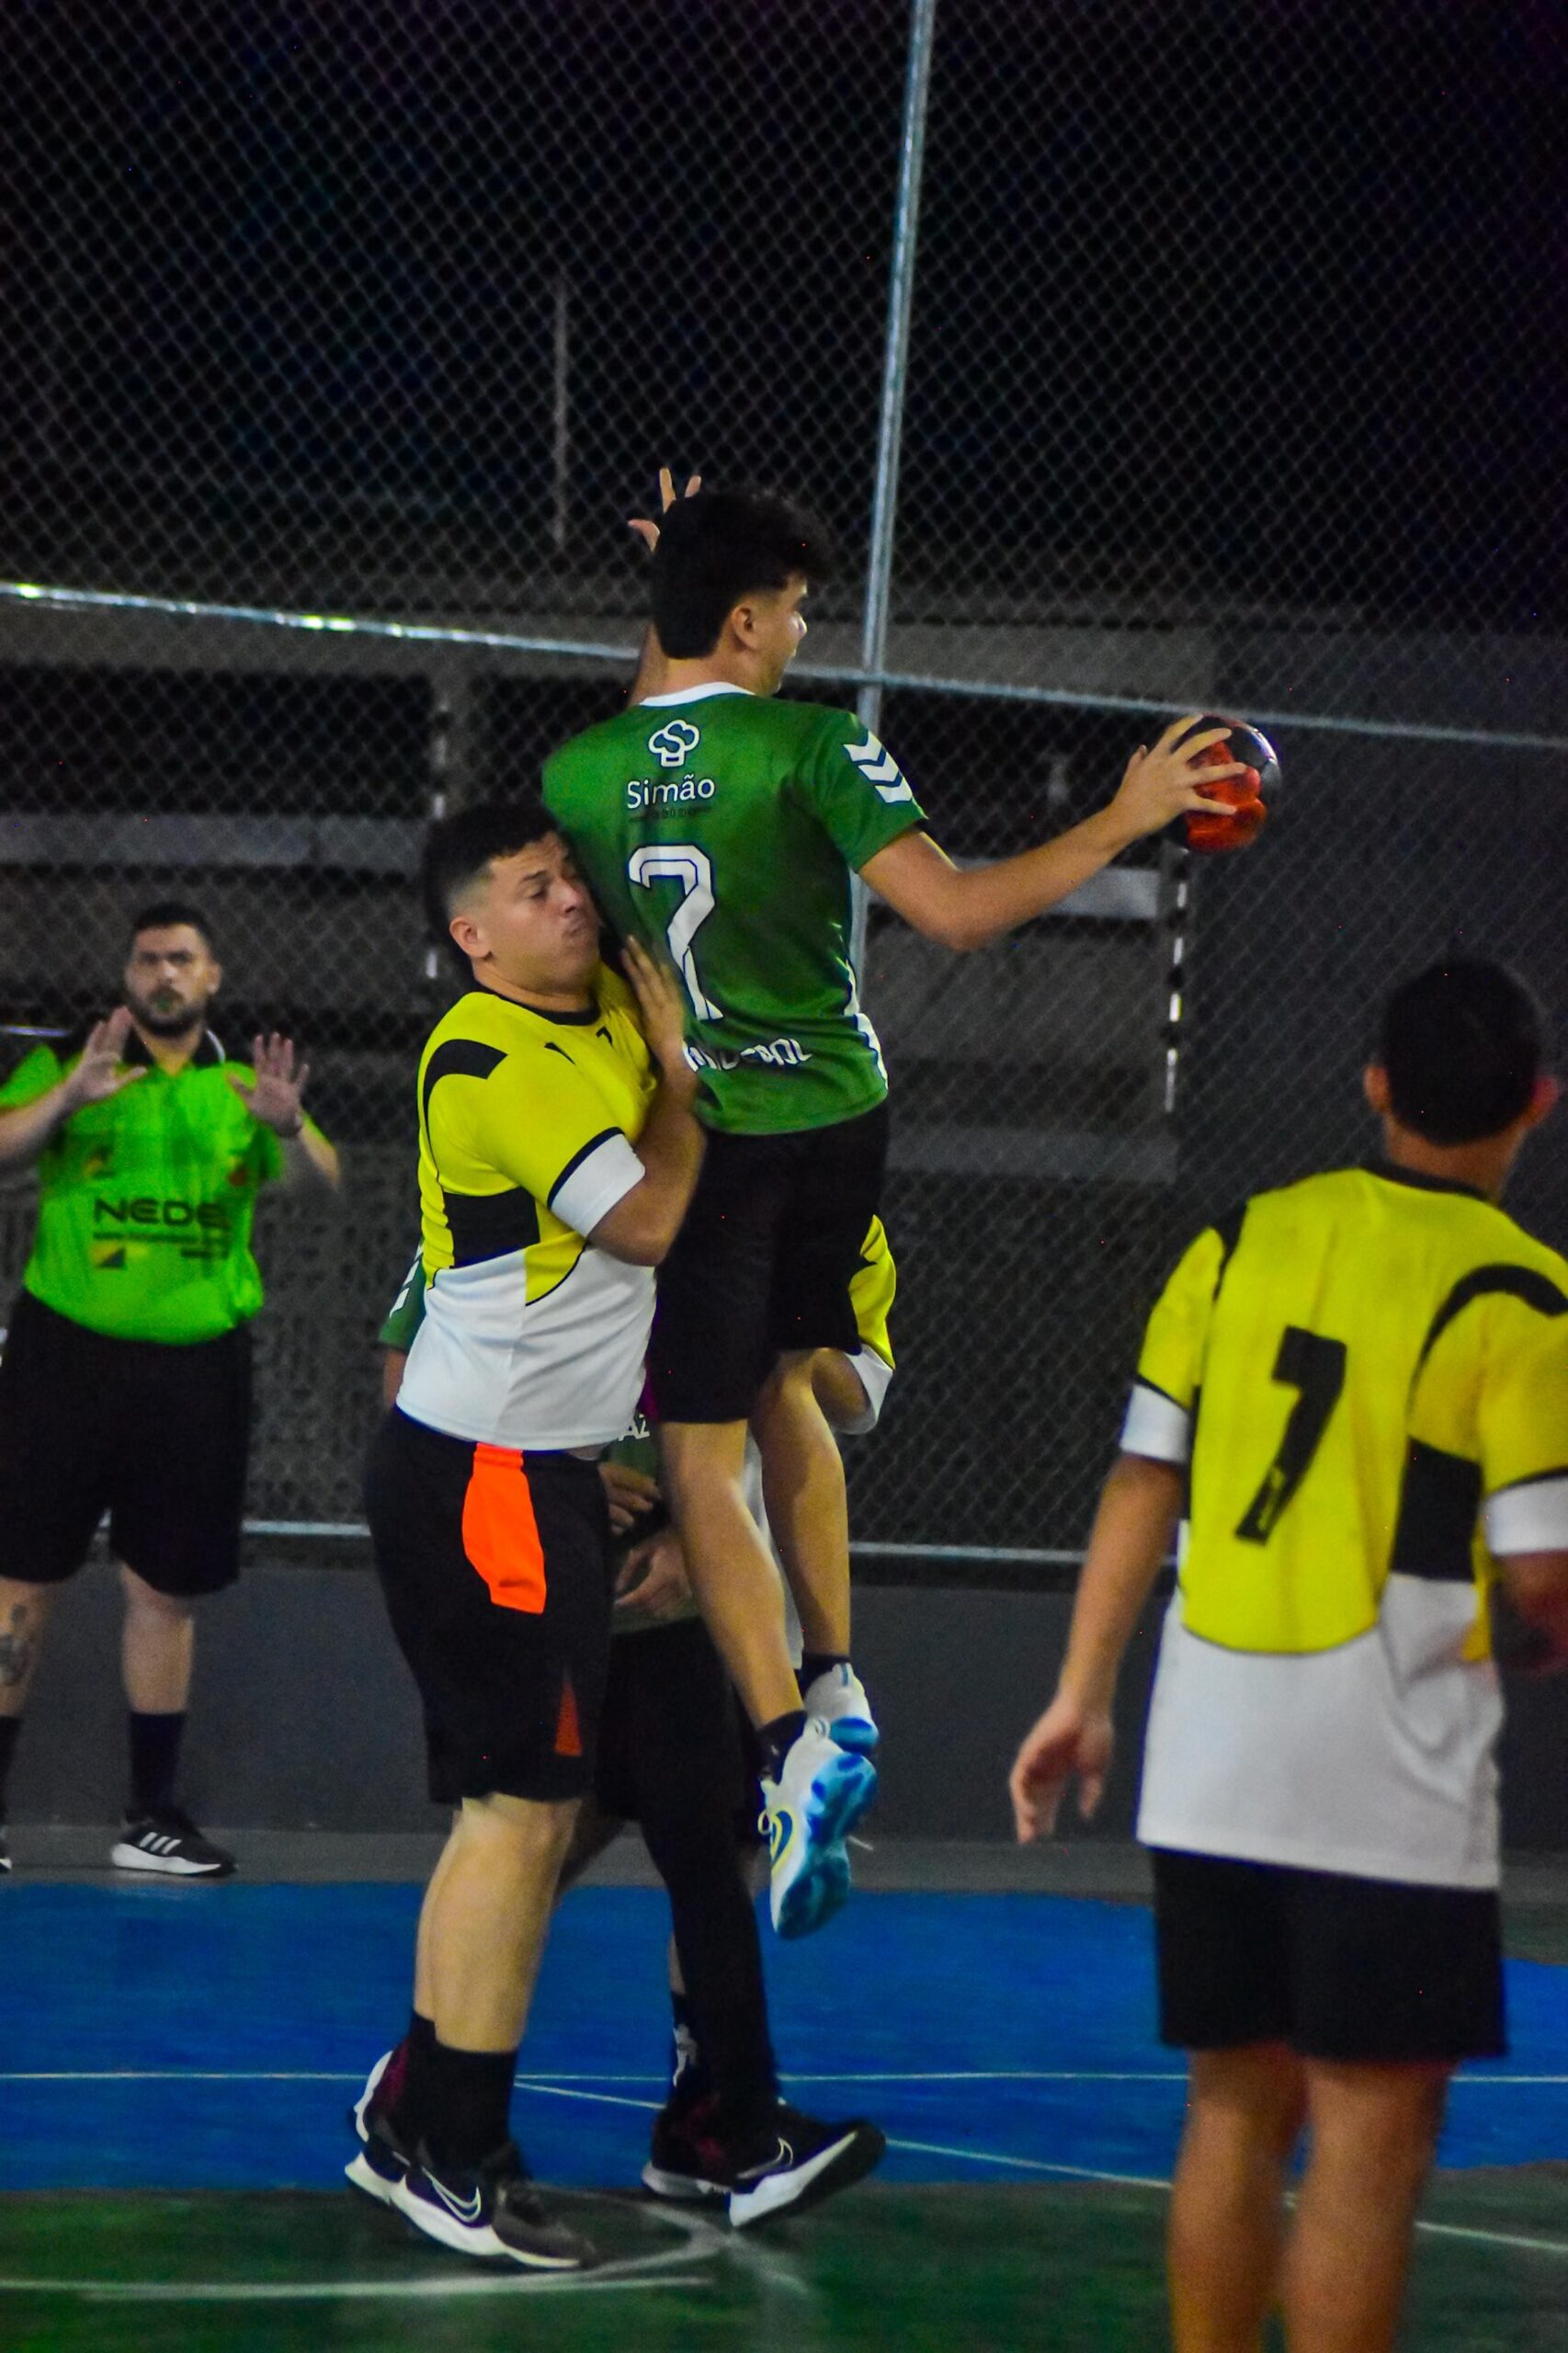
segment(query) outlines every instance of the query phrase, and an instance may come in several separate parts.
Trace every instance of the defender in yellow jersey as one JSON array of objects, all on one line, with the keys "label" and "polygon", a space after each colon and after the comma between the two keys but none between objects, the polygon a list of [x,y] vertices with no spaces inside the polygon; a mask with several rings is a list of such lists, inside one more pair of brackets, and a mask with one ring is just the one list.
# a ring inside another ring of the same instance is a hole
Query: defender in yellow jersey
[{"label": "defender in yellow jersey", "polygon": [[[1162,2036],[1191,2052],[1191,2097],[1170,2221],[1173,2315],[1177,2353],[1256,2346],[1280,2281],[1291,2351],[1380,2353],[1393,2343],[1415,2209],[1454,2063],[1504,2049],[1494,1751],[1503,1715],[1490,1628],[1498,1583],[1556,1663],[1568,1662],[1568,1261],[1525,1233],[1495,1204],[1520,1142],[1553,1104],[1533,1000],[1499,967],[1460,961],[1421,974],[1392,997],[1365,1091],[1384,1125],[1384,1157],[1255,1197],[1192,1244],[1153,1309],[1114,1469],[1095,1525],[1056,1698],[1023,1745],[1011,1780],[1020,1838],[1049,1827],[1071,1776],[1092,1812],[1111,1758],[1110,1703],[1119,1660],[1185,1506],[1187,1523],[1150,1711],[1139,1835],[1154,1851]],[[1282,2204],[1285,2165],[1304,2127],[1311,2154],[1287,2245]]]},{"label": "defender in yellow jersey", "polygon": [[608,1443],[621,1436],[639,1397],[653,1298],[653,1268],[591,1246],[585,1238],[643,1176],[635,1151],[655,1084],[629,987],[600,966],[586,1006],[548,1010],[477,990],[463,996],[435,1029],[422,1058],[418,1084],[425,1312],[405,1376],[401,1408],[415,1419],[452,1436],[531,1449]]},{"label": "defender in yellow jersey", "polygon": [[[416,1951],[414,2012],[407,2036],[378,2066],[354,2112],[360,2143],[348,2178],[438,2243],[472,2256],[556,2271],[584,2268],[594,2251],[543,2206],[507,2133],[518,2043],[577,1802],[590,1783],[608,1654],[611,1594],[606,1502],[596,1459],[635,1406],[653,1307],[652,1276],[687,1206],[702,1154],[674,983],[629,950],[642,1029],[626,990],[601,969],[595,908],[542,805],[522,800],[465,810],[432,830],[423,877],[433,929],[449,939],[473,985],[435,1031],[420,1068],[421,1193],[428,1302],[401,1395],[377,1435],[366,1477],[366,1509],[391,1621],[421,1694],[433,1797],[455,1808],[451,1836],[426,1893]],[[416,2139],[396,2131],[394,2114],[415,2119]]]}]

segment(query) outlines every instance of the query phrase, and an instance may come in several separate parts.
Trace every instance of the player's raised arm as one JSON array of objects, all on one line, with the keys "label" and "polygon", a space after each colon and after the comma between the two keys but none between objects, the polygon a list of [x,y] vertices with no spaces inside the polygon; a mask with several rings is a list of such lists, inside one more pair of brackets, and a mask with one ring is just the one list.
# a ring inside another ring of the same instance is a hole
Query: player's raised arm
[{"label": "player's raised arm", "polygon": [[[665,688],[668,665],[655,629],[650,622],[640,654],[638,670],[627,699],[631,708]],[[656,551],[661,534],[662,517],[677,502],[672,469],[663,465],[658,471],[661,521],[638,515],[628,518],[628,527],[652,555]],[[699,494],[703,483],[700,473],[690,474],[679,497],[691,498]]]},{"label": "player's raised arm", "polygon": [[[1197,763],[1207,749],[1225,739],[1228,729],[1205,730],[1176,745],[1195,719],[1187,716],[1172,723],[1153,747],[1140,746],[1128,763],[1117,792],[1106,806],[1056,839],[1009,858],[966,869],[958,869],[926,832],[910,829],[859,868],[863,880],[914,928],[959,951],[981,948],[1041,914],[1078,889],[1130,846],[1189,812],[1213,808],[1197,786]],[[1200,769],[1205,784],[1243,771],[1241,762],[1207,764]]]}]

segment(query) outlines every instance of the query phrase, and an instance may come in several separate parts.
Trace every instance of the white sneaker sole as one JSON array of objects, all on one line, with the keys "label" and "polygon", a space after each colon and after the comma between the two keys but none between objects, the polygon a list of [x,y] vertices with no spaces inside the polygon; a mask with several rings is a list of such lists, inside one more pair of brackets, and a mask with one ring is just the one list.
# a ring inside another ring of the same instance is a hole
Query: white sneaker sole
[{"label": "white sneaker sole", "polygon": [[722,2186],[688,2175],[671,2172],[658,2167],[650,2160],[642,2169],[642,2181],[653,2195],[668,2201],[699,2204],[711,2202],[727,2195]]},{"label": "white sneaker sole", "polygon": [[879,2161],[886,2147],[881,2134],[851,2130],[801,2165],[763,2177],[753,2188],[732,2190],[729,2200],[729,2215],[733,2227],[744,2228],[777,2214],[807,2207],[863,2177]]},{"label": "white sneaker sole", "polygon": [[787,1853],[770,1878],[770,1912],[776,1932],[786,1940],[814,1932],[836,1914],[847,1898],[851,1881],[844,1841],[872,1803],[878,1786],[876,1771],[869,1760],[841,1750],[825,1786],[814,1782],[811,1794],[811,1811],[805,1821],[797,1824],[798,1848]]},{"label": "white sneaker sole", "polygon": [[152,1855],[131,1845],[118,1842],[111,1850],[110,1864],[117,1869],[162,1875],[199,1878],[220,1878],[233,1875],[232,1865],[198,1863],[179,1857]]},{"label": "white sneaker sole", "polygon": [[377,2173],[361,2151],[345,2167],[345,2177],[352,2186],[381,2205],[390,2208],[396,2206],[395,2183]]},{"label": "white sneaker sole", "polygon": [[392,2186],[388,2202],[426,2236],[450,2250],[480,2261],[510,2263],[524,2268],[553,2272],[576,2271],[587,2268],[575,2258],[531,2254],[507,2245],[488,2223],[475,2227],[415,2194],[406,2180]]}]

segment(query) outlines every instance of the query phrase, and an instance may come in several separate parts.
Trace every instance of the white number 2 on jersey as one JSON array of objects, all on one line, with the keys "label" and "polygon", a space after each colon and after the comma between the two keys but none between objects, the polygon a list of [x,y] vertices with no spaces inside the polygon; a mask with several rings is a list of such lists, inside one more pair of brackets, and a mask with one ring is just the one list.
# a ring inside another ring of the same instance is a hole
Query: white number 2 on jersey
[{"label": "white number 2 on jersey", "polygon": [[699,980],[693,944],[696,934],[715,907],[711,862],[701,847],[688,844],[645,845],[635,851],[628,862],[628,878],[633,885],[646,890],[657,881],[674,881],[682,885],[683,896],[665,931],[670,955],[684,981],[697,1018],[714,1021],[722,1017],[722,1009],[707,997]]}]

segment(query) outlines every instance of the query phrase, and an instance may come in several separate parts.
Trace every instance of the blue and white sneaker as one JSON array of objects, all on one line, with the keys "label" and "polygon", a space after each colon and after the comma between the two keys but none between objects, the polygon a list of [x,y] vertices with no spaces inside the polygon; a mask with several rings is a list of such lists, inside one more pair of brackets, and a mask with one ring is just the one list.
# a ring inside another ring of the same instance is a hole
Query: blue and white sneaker
[{"label": "blue and white sneaker", "polygon": [[803,1936],[824,1925],[843,1904],[849,1892],[849,1865],[843,1842],[870,1805],[877,1788],[877,1770],[866,1756],[853,1755],[838,1745],[822,1718],[812,1718],[785,1755],[778,1780],[761,1779],[771,1863],[770,1911],[774,1928],[783,1938]]},{"label": "blue and white sneaker", "polygon": [[809,1715],[824,1719],[836,1745],[853,1754],[869,1755],[879,1746],[881,1736],[865,1688],[847,1660],[819,1674],[803,1691],[801,1704]]},{"label": "blue and white sneaker", "polygon": [[349,2111],[349,2120],[361,2144],[344,2172],[351,2184],[379,2203],[393,2205],[393,2189],[412,2167],[414,2154],[394,2129],[384,2109],[374,2108],[375,2096],[394,2053],[390,2050],[374,2064],[361,2094]]},{"label": "blue and white sneaker", "polygon": [[540,2271],[562,2272],[590,2269],[600,2260],[591,2242],[553,2217],[526,2170],[516,2144],[508,2142],[471,2173],[436,2167],[422,2143],[414,2165],[392,2189],[391,2202],[424,2234],[443,2245],[479,2260],[509,2262]]}]

